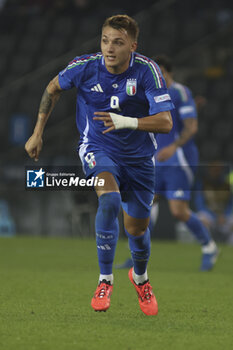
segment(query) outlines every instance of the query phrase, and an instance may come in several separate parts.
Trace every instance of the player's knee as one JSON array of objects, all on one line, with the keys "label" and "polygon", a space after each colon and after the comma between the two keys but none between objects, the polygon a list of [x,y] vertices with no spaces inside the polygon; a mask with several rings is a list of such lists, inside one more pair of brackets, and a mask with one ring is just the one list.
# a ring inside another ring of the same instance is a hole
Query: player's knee
[{"label": "player's knee", "polygon": [[98,212],[99,212],[104,216],[112,220],[116,218],[118,215],[121,204],[121,198],[120,193],[116,192],[109,192],[104,194],[99,197],[99,203]]},{"label": "player's knee", "polygon": [[185,211],[180,208],[172,208],[171,213],[172,211],[172,214],[175,218],[176,219],[180,221],[187,221],[187,215],[186,211]]},{"label": "player's knee", "polygon": [[141,236],[146,232],[148,225],[148,224],[139,225],[135,226],[137,225],[127,224],[129,225],[125,225],[125,228],[130,235],[137,236]]},{"label": "player's knee", "polygon": [[145,258],[145,253],[149,258],[150,252],[150,231],[148,227],[145,232],[142,235],[138,236],[134,236],[130,234],[126,229],[125,232],[129,240],[129,245],[131,252],[132,253],[136,253],[138,260],[138,253],[143,253],[143,254]]}]

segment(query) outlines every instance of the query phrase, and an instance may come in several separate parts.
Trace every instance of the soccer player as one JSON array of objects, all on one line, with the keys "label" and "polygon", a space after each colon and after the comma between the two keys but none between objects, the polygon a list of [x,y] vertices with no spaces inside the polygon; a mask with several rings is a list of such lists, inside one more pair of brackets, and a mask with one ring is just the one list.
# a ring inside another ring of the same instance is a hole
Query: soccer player
[{"label": "soccer player", "polygon": [[158,200],[159,195],[163,195],[167,198],[172,215],[177,219],[185,223],[191,232],[202,246],[202,261],[200,269],[203,271],[211,270],[214,265],[218,254],[218,250],[215,243],[212,239],[209,231],[203,224],[195,213],[190,209],[189,204],[191,187],[193,183],[195,171],[198,164],[198,151],[193,138],[198,129],[197,114],[195,103],[190,90],[185,86],[173,80],[171,60],[166,55],[155,56],[156,63],[159,65],[166,82],[168,90],[175,108],[172,112],[173,124],[172,131],[167,135],[158,134],[156,138],[158,144],[158,148],[156,154],[156,191],[155,200]]},{"label": "soccer player", "polygon": [[25,145],[26,150],[31,158],[38,159],[42,146],[42,133],[48,118],[63,90],[67,90],[76,87],[78,95],[76,119],[80,137],[78,150],[87,178],[97,176],[105,181],[104,185],[94,187],[98,197],[98,208],[95,220],[97,252],[100,272],[98,285],[91,302],[92,308],[96,311],[106,311],[110,305],[110,298],[113,288],[113,274],[112,269],[118,236],[118,214],[121,205],[123,209],[125,231],[128,238],[134,267],[129,272],[129,278],[138,293],[138,298],[141,309],[146,315],[156,315],[158,311],[157,302],[148,278],[147,265],[150,254],[150,232],[148,228],[151,207],[154,195],[154,166],[153,157],[156,145],[154,134],[158,132],[167,133],[172,129],[172,119],[169,112],[173,107],[165,82],[157,65],[151,60],[135,52],[139,30],[136,21],[127,15],[117,15],[106,19],[102,27],[101,48],[101,53],[85,55],[76,58],[48,84],[41,100],[37,122],[33,134]]},{"label": "soccer player", "polygon": [[[167,84],[169,94],[175,107],[171,112],[173,121],[173,127],[170,133],[166,134],[157,134],[156,139],[158,145],[155,158],[156,167],[155,178],[155,191],[154,204],[152,210],[153,212],[161,194],[168,200],[170,210],[173,216],[177,219],[185,223],[191,232],[202,246],[202,260],[200,268],[201,271],[207,271],[212,269],[217,259],[218,251],[216,244],[212,239],[208,229],[194,212],[190,209],[189,204],[191,188],[194,178],[194,174],[198,164],[198,151],[193,138],[198,129],[197,114],[195,103],[190,90],[185,86],[173,80],[172,71],[172,63],[169,57],[165,55],[159,55],[154,58],[156,62],[159,66]],[[132,263],[132,259],[127,259],[123,264],[116,266],[119,268],[131,267]],[[152,229],[155,224],[156,219],[151,217],[150,229]]]}]

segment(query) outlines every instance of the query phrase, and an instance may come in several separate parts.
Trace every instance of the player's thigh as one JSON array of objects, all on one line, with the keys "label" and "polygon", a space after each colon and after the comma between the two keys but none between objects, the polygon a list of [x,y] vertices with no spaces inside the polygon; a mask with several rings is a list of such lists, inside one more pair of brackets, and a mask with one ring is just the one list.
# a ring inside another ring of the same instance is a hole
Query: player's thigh
[{"label": "player's thigh", "polygon": [[95,150],[90,150],[80,157],[83,165],[83,169],[87,178],[92,178],[90,177],[98,178],[97,185],[95,186],[95,190],[98,196],[100,196],[105,193],[110,192],[119,192],[119,180],[118,182],[120,172],[120,168],[116,161],[111,157],[103,151]]},{"label": "player's thigh", "polygon": [[171,199],[167,202],[169,203],[170,210],[173,216],[178,219],[183,221],[187,221],[189,219],[190,213],[189,202],[186,200]]},{"label": "player's thigh", "polygon": [[154,172],[154,164],[152,160],[148,160],[137,166],[132,167],[128,166],[125,171],[125,176],[127,180],[127,184],[123,191],[121,192],[122,196],[122,206],[124,213],[124,222],[126,230],[131,234],[135,235],[139,235],[144,233],[149,223],[149,219],[154,197],[154,183],[155,179]]},{"label": "player's thigh", "polygon": [[96,192],[98,197],[99,197],[103,194],[113,192],[118,192],[119,194],[119,187],[113,174],[105,171],[105,172],[98,173],[98,179],[104,180],[100,182],[95,186],[95,190]]},{"label": "player's thigh", "polygon": [[191,189],[192,184],[189,176],[186,171],[187,169],[180,166],[174,165],[175,166],[170,166],[170,171],[166,173],[166,178],[165,197],[169,200],[171,200],[190,201]]},{"label": "player's thigh", "polygon": [[129,215],[123,210],[124,226],[127,232],[130,234],[134,236],[139,236],[143,234],[146,230],[149,224],[150,219],[149,217],[145,218],[136,218]]}]

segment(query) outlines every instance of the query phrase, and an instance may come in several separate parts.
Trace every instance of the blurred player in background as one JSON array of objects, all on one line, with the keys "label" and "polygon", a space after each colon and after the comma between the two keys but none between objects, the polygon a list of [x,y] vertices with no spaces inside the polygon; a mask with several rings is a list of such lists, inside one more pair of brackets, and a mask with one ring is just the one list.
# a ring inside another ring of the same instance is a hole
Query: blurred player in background
[{"label": "blurred player in background", "polygon": [[202,246],[202,261],[200,269],[204,271],[212,269],[217,257],[218,251],[215,243],[212,239],[209,231],[203,224],[195,213],[189,208],[190,192],[193,184],[195,172],[198,165],[198,151],[193,138],[198,129],[197,113],[195,104],[190,90],[185,86],[173,80],[172,71],[172,64],[170,58],[164,55],[160,55],[155,58],[156,62],[160,67],[166,81],[167,86],[175,108],[172,112],[173,126],[171,133],[167,135],[158,134],[156,139],[158,144],[158,148],[156,154],[156,193],[155,200],[158,200],[159,195],[163,195],[167,198],[172,215],[177,219],[185,223],[191,232]]},{"label": "blurred player in background", "polygon": [[[216,244],[212,239],[208,229],[194,212],[189,208],[190,193],[194,178],[194,174],[198,165],[198,151],[193,139],[198,129],[197,114],[195,103],[192,97],[191,91],[185,86],[173,80],[172,71],[172,64],[170,58],[165,55],[159,55],[154,58],[155,62],[159,65],[166,82],[170,96],[175,107],[172,111],[173,125],[172,131],[168,134],[157,134],[156,139],[158,146],[155,158],[156,167],[155,178],[155,195],[150,227],[152,229],[156,222],[157,211],[156,209],[160,194],[164,196],[168,199],[170,211],[175,218],[185,223],[191,232],[202,246],[202,261],[200,269],[204,271],[212,269],[215,263],[218,254],[218,250]],[[124,264],[116,266],[120,268],[129,267],[132,263],[131,259],[127,259]]]},{"label": "blurred player in background", "polygon": [[198,216],[203,223],[219,240],[232,244],[233,242],[233,194],[230,187],[230,172],[227,166],[226,166],[220,161],[213,161],[207,165],[204,170],[205,170],[201,177],[196,184],[194,199]]},{"label": "blurred player in background", "polygon": [[63,90],[67,90],[76,87],[78,92],[76,121],[80,136],[79,153],[87,178],[94,176],[105,180],[105,185],[94,187],[98,197],[98,207],[95,224],[96,228],[96,240],[100,272],[98,285],[91,302],[94,311],[104,311],[109,308],[113,285],[113,277],[112,268],[118,236],[118,214],[121,205],[123,209],[125,231],[128,238],[134,267],[129,272],[129,278],[138,293],[138,298],[141,309],[146,315],[156,315],[158,311],[157,302],[148,279],[147,266],[150,254],[150,232],[148,227],[151,207],[154,195],[154,167],[153,156],[155,152],[156,144],[154,134],[158,132],[167,133],[172,129],[172,121],[170,111],[173,107],[165,82],[157,65],[151,60],[135,52],[139,30],[136,21],[126,15],[119,15],[108,18],[103,25],[101,41],[101,53],[85,55],[76,58],[48,84],[41,101],[37,122],[33,134],[25,146],[29,156],[37,160],[42,147],[42,134],[47,120]]}]

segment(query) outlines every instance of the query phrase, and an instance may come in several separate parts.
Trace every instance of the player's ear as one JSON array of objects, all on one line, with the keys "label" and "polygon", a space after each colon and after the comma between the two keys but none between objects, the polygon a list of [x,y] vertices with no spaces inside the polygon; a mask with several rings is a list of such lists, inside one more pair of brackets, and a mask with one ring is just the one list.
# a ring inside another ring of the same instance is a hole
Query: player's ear
[{"label": "player's ear", "polygon": [[136,51],[137,47],[137,42],[133,42],[131,46],[131,52],[132,52]]}]

